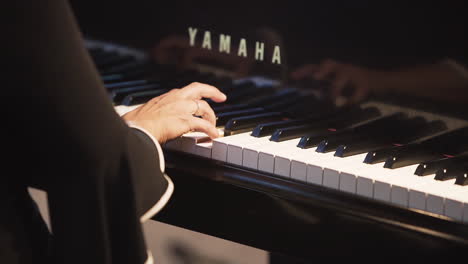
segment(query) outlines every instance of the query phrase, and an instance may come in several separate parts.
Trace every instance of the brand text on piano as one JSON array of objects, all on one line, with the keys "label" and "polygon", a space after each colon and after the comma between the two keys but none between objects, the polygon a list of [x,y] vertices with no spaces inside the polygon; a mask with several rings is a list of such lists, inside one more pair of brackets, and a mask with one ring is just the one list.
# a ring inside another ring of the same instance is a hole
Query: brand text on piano
[{"label": "brand text on piano", "polygon": [[[231,36],[226,34],[219,34],[219,52],[224,53],[231,54]],[[260,61],[264,61],[265,48],[265,44],[263,42],[255,41],[255,60]],[[211,32],[207,30],[204,30],[201,46],[203,49],[212,50],[212,39]],[[247,41],[245,38],[241,38],[238,45],[237,52],[237,56],[243,57],[247,58],[248,55],[247,50]],[[271,63],[281,65],[281,56],[280,47],[277,45],[275,45],[271,57]],[[198,33],[198,28],[189,27],[188,29],[190,44],[192,47],[196,46],[196,37]]]}]

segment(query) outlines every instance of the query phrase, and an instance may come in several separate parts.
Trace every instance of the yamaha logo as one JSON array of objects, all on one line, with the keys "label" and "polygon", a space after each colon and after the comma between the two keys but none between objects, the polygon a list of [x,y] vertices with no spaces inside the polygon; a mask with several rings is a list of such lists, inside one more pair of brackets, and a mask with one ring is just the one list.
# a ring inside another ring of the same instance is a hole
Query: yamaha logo
[{"label": "yamaha logo", "polygon": [[[205,29],[204,33],[200,32],[201,38],[201,48],[209,50],[212,50],[213,45],[213,41],[218,41],[218,51],[221,53],[231,54],[231,52],[238,56],[247,58],[249,56],[253,56],[248,54],[247,45],[247,40],[244,38],[240,38],[237,45],[237,50],[232,50],[231,47],[232,39],[230,35],[224,34],[219,34],[218,37],[213,39],[211,32]],[[254,54],[255,60],[260,61],[266,61],[270,60],[272,64],[281,64],[281,57],[280,48],[278,45],[274,45],[273,52],[269,58],[265,58],[265,45],[263,42],[255,41],[255,47]],[[190,45],[191,47],[195,47],[197,44],[200,45],[196,40],[199,33],[199,31],[197,28],[189,27],[188,30]]]}]

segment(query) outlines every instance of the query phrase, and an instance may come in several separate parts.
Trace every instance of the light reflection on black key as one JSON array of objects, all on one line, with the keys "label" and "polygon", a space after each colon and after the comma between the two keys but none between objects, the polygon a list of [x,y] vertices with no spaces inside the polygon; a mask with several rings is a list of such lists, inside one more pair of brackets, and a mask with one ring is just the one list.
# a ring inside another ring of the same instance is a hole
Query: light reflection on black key
[{"label": "light reflection on black key", "polygon": [[341,145],[345,142],[358,140],[363,138],[365,136],[362,134],[354,133],[350,133],[334,135],[331,135],[327,137],[323,140],[317,145],[316,152],[323,153],[334,151]]},{"label": "light reflection on black key", "polygon": [[411,151],[400,151],[390,156],[385,162],[384,167],[389,168],[397,168],[414,164],[433,159],[442,158],[446,155],[457,155],[462,153],[468,151],[468,126],[463,128],[457,129],[431,138],[418,143],[419,146]]},{"label": "light reflection on black key", "polygon": [[455,184],[459,185],[466,186],[468,185],[468,170],[463,170],[465,171],[462,171],[457,174]]},{"label": "light reflection on black key", "polygon": [[246,109],[237,111],[225,112],[217,113],[216,116],[216,126],[220,127],[221,126],[225,126],[228,121],[233,118],[238,117],[245,116],[262,113],[266,111],[262,108],[248,108],[250,109]]},{"label": "light reflection on black key", "polygon": [[386,147],[372,151],[368,152],[364,160],[364,163],[370,164],[374,164],[379,163],[384,161],[391,155],[396,152],[400,149],[405,148],[412,148],[417,146],[415,144],[411,145],[392,144],[390,147]]},{"label": "light reflection on black key", "polygon": [[387,158],[384,164],[384,168],[389,168],[393,169],[411,165],[420,163],[424,161],[443,158],[444,155],[434,152],[429,151],[421,147],[420,148],[416,148],[409,151],[406,150],[398,153]]},{"label": "light reflection on black key", "polygon": [[379,142],[378,142],[372,139],[371,139],[360,142],[355,142],[339,145],[336,149],[334,156],[341,157],[347,157],[363,153],[368,152],[372,150],[384,147],[388,147],[392,145],[383,143]]},{"label": "light reflection on black key", "polygon": [[280,119],[283,117],[283,114],[278,112],[267,112],[269,113],[264,113],[253,115],[244,116],[230,119],[226,124],[224,128],[224,135],[227,136],[235,134],[252,130],[256,125],[260,123],[267,122]]},{"label": "light reflection on black key", "polygon": [[305,136],[301,137],[301,138],[297,146],[297,147],[305,149],[315,147],[317,147],[320,142],[326,137],[334,134],[338,132],[337,131],[336,129],[329,128],[326,132],[319,134],[308,134]]},{"label": "light reflection on black key", "polygon": [[420,164],[419,164],[414,173],[415,175],[422,176],[430,175],[436,173],[439,169],[443,169],[450,165],[454,164],[457,162],[464,162],[468,161],[468,155],[464,154],[466,155],[443,157],[445,158],[429,161],[424,162]]},{"label": "light reflection on black key", "polygon": [[284,127],[296,126],[308,122],[310,122],[310,119],[306,118],[302,118],[304,119],[293,119],[278,121],[265,123],[257,125],[252,132],[251,136],[257,137],[261,137],[265,136],[272,135],[276,129]]},{"label": "light reflection on black key", "polygon": [[373,134],[363,140],[342,144],[336,150],[335,156],[342,157],[346,157],[367,152],[386,147],[392,147],[395,141],[400,143],[398,144],[406,144],[411,142],[442,131],[447,128],[444,122],[438,120],[427,122],[422,118],[418,117],[410,119],[405,127],[400,127],[391,133],[383,130],[383,133]]},{"label": "light reflection on black key", "polygon": [[323,139],[317,146],[316,152],[324,153],[336,150],[339,146],[348,142],[358,141],[374,136],[378,136],[383,133],[388,133],[388,130],[393,128],[396,126],[401,125],[405,122],[409,122],[405,119],[405,115],[401,113],[396,113],[396,114],[383,117],[374,120],[345,130],[339,133],[335,134],[330,137]]},{"label": "light reflection on black key", "polygon": [[323,126],[311,125],[301,125],[297,126],[289,127],[277,129],[272,135],[269,141],[280,142],[291,139],[300,137],[305,134],[320,133],[328,131],[328,128]]},{"label": "light reflection on black key", "polygon": [[379,109],[373,108],[359,109],[361,108],[354,108],[344,112],[342,111],[336,113],[328,116],[327,115],[325,119],[313,121],[309,124],[292,127],[281,128],[274,132],[270,140],[273,141],[278,142],[295,138],[303,136],[309,134],[324,133],[330,129],[338,129],[347,127],[352,125],[366,120],[371,119],[380,115]]},{"label": "light reflection on black key", "polygon": [[444,181],[451,180],[457,178],[457,174],[458,176],[464,169],[461,165],[455,166],[457,165],[455,165],[442,169],[437,170],[435,175],[434,179],[440,181]]}]

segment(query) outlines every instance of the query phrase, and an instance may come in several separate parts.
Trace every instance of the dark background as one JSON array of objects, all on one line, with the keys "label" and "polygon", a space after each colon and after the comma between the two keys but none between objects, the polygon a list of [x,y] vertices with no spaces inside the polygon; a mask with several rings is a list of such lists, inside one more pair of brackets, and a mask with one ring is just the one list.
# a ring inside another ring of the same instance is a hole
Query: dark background
[{"label": "dark background", "polygon": [[418,3],[409,1],[405,3],[397,1],[319,1],[272,3],[272,1],[229,2],[217,1],[167,1],[144,0],[122,1],[80,1],[72,0],[72,4],[84,34],[89,37],[113,41],[141,48],[151,48],[161,38],[170,34],[188,35],[186,29],[190,26],[198,27],[199,31],[210,30],[215,37],[217,32],[232,35],[234,43],[237,35],[246,37],[249,45],[250,35],[258,28],[269,28],[278,33],[283,39],[282,56],[285,52],[290,66],[319,61],[325,57],[365,65],[379,67],[393,67],[408,64],[429,62],[445,57],[451,57],[466,65],[467,60],[466,23],[466,9],[463,2],[445,1]]}]

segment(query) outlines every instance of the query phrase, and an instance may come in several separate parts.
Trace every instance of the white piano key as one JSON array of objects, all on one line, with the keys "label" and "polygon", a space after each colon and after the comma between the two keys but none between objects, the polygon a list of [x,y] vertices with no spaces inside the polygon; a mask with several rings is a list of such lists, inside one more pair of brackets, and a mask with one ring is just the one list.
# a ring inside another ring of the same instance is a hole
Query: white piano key
[{"label": "white piano key", "polygon": [[291,163],[291,172],[290,177],[294,179],[306,182],[307,180],[307,165],[303,162],[295,160],[292,160]]},{"label": "white piano key", "polygon": [[[295,158],[296,157],[302,155],[305,151],[305,150],[297,147],[298,141],[292,141],[291,144],[284,146],[276,152],[274,173],[281,176],[288,177],[292,177],[291,172],[292,174],[292,164]],[[304,181],[306,177],[306,172],[304,170]],[[307,168],[304,166],[302,167],[305,169]]]},{"label": "white piano key", "polygon": [[[267,172],[272,173],[274,172],[274,160],[275,156],[273,153],[278,153],[282,147],[284,151],[287,147],[291,148],[296,146],[292,146],[298,143],[299,139],[295,139],[288,141],[280,142],[276,142],[265,140],[260,144],[248,146],[244,147],[243,152],[243,166],[256,169]],[[295,143],[291,143],[291,141],[295,141]]]},{"label": "white piano key", "polygon": [[[348,167],[342,168],[341,174],[345,173],[357,176],[356,177],[356,194],[370,198],[375,198],[376,196],[374,193],[375,191],[374,180],[382,173],[378,170],[384,170],[383,163],[371,164],[366,164],[361,161]],[[390,188],[386,193],[384,186],[380,186],[379,188],[377,197],[379,200],[388,201],[390,200]]]},{"label": "white piano key", "polygon": [[195,149],[196,155],[207,158],[211,158],[212,152],[212,148],[213,142],[211,141],[207,142],[201,143],[196,144]]},{"label": "white piano key", "polygon": [[432,178],[434,175],[426,176],[426,183],[413,187],[418,191],[426,193],[427,200],[426,201],[426,211],[447,216],[462,222],[465,206],[468,202],[468,190],[462,186],[455,184],[455,179],[444,181],[438,181]]},{"label": "white piano key", "polygon": [[322,159],[318,161],[324,168],[323,175],[323,185],[331,188],[338,189],[340,188],[340,176],[342,168],[358,166],[356,165],[364,160],[365,154],[361,154],[343,158],[334,156],[334,152],[330,152],[323,155]]},{"label": "white piano key", "polygon": [[195,147],[197,143],[208,142],[206,141],[211,141],[210,137],[206,134],[202,132],[191,132],[183,135],[180,138],[176,139],[179,143],[177,147],[177,150],[193,154],[196,154],[196,150]]},{"label": "white piano key", "polygon": [[213,159],[226,162],[227,157],[227,144],[221,140],[216,139],[216,140],[213,141],[212,148],[212,159]]},{"label": "white piano key", "polygon": [[232,142],[228,144],[227,155],[227,162],[230,163],[238,165],[242,165],[243,163],[243,151],[244,147],[248,146],[251,147],[259,147],[266,143],[270,142],[269,141],[268,137],[265,137],[259,138],[251,136],[250,133],[246,133],[241,137],[235,139],[235,142]]},{"label": "white piano key", "polygon": [[310,183],[318,185],[322,185],[323,183],[323,170],[321,167],[309,164],[307,166],[307,182]]},{"label": "white piano key", "polygon": [[[323,185],[323,167],[316,165],[316,162],[324,157],[324,153],[317,153],[315,148],[310,148],[308,149],[300,149],[298,155],[294,156],[291,162],[291,175],[303,175],[305,173],[307,182],[312,184],[319,185]],[[304,172],[304,166],[297,166],[304,163],[306,171]],[[298,170],[302,168],[302,171]],[[297,177],[293,176],[291,177]]]},{"label": "white piano key", "polygon": [[[300,149],[296,146],[299,142],[300,138],[279,142],[270,142],[266,147],[261,149],[259,153],[259,170],[268,171],[272,170],[271,172],[282,176],[289,177],[290,169],[290,159],[286,158],[282,156],[278,158],[277,155],[282,155],[289,156],[294,152]],[[276,160],[278,162],[276,165]]]},{"label": "white piano key", "polygon": [[410,190],[409,193],[409,208],[412,208],[422,210],[426,210],[426,204],[427,194],[424,192],[423,192],[416,190]]},{"label": "white piano key", "polygon": [[225,162],[227,161],[227,156],[228,144],[236,141],[236,138],[241,138],[245,136],[244,134],[249,134],[247,133],[241,133],[243,134],[238,134],[236,135],[217,138],[213,140],[212,151],[212,157],[213,159]]},{"label": "white piano key", "polygon": [[357,183],[357,178],[355,175],[344,172],[341,172],[340,175],[340,180],[339,189],[346,192],[355,194],[356,193]]},{"label": "white piano key", "polygon": [[[196,145],[200,143],[206,142],[210,142],[211,138],[206,134],[202,132],[189,132],[179,137],[169,141],[164,144],[164,148],[174,150],[180,151],[197,155]],[[218,129],[218,133],[223,136],[223,129]],[[210,156],[211,158],[211,153]]]}]

